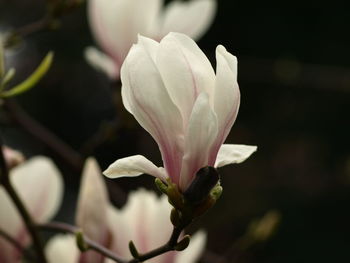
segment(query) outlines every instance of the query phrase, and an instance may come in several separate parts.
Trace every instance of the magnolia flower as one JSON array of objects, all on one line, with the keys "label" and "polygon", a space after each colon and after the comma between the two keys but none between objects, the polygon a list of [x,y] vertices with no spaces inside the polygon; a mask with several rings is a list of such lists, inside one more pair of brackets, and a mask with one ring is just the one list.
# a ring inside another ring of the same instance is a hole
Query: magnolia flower
[{"label": "magnolia flower", "polygon": [[210,26],[215,15],[216,9],[216,0],[171,1],[164,9],[163,4],[164,0],[88,0],[88,16],[92,32],[96,40],[104,53],[103,53],[92,47],[87,48],[85,54],[88,61],[98,69],[104,71],[110,78],[115,79],[119,77],[119,70],[130,48],[137,40],[137,35],[141,34],[154,39],[159,40],[164,37],[167,33],[173,31],[185,33],[195,39],[199,39]]},{"label": "magnolia flower", "polygon": [[[40,224],[52,218],[58,209],[62,199],[63,187],[61,176],[59,172],[52,161],[45,157],[34,157],[11,170],[9,175],[12,183],[34,220]],[[21,245],[25,247],[29,246],[31,242],[30,237],[23,222],[21,217],[12,201],[3,187],[0,185],[0,229],[5,232],[14,239]],[[0,263],[12,263],[21,262],[21,251],[18,250],[0,236]]]},{"label": "magnolia flower", "polygon": [[[107,198],[107,191],[97,164],[95,160],[89,159],[84,170],[79,197],[77,212],[77,224],[83,231],[84,235],[108,248],[123,257],[130,259],[131,257],[128,246],[129,241],[133,240],[140,252],[146,252],[159,246],[164,244],[169,238],[172,230],[172,225],[169,218],[171,208],[167,200],[166,196],[159,198],[153,193],[142,189],[131,193],[125,207],[120,210],[113,207],[109,202]],[[81,253],[76,246],[75,237],[72,235],[57,235],[49,241],[46,249],[46,253],[50,263],[88,263],[112,263],[113,261],[99,257],[97,253],[92,251]],[[191,263],[196,261],[199,257],[204,248],[206,238],[204,233],[200,232],[194,235],[189,247],[184,252],[169,252],[146,262],[161,263]]]},{"label": "magnolia flower", "polygon": [[137,155],[117,160],[103,173],[108,177],[137,176],[144,173],[152,175],[159,178],[165,182],[168,178],[179,187],[180,191],[185,191],[193,179],[198,170],[207,166],[219,167],[229,164],[242,162],[250,156],[256,150],[256,146],[223,144],[236,118],[240,102],[240,94],[237,81],[237,60],[221,45],[216,48],[216,76],[209,61],[193,40],[185,35],[178,33],[170,33],[159,43],[151,39],[140,36],[137,44],[132,47],[121,69],[122,91],[122,97],[125,108],[133,115],[143,128],[149,132],[157,143],[160,149],[165,169],[157,167],[143,156]]}]

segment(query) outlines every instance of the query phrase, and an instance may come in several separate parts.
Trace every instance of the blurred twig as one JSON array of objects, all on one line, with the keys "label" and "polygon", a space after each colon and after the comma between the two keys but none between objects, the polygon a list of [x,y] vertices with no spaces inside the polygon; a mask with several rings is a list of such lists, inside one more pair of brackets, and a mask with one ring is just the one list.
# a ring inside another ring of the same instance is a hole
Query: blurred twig
[{"label": "blurred twig", "polygon": [[0,231],[0,237],[1,237],[8,242],[13,246],[21,253],[23,253],[24,257],[28,259],[33,260],[34,258],[32,253],[21,245],[18,241],[13,238],[4,231],[1,228]]},{"label": "blurred twig", "polygon": [[[12,185],[4,156],[2,150],[0,150],[0,182],[15,205],[18,211],[22,218],[24,223],[26,226],[27,230],[30,234],[33,244],[37,257],[38,263],[46,263],[47,261],[45,256],[42,242],[39,234],[35,226],[34,221],[25,206],[23,202],[19,196],[17,192]],[[0,140],[0,149],[2,149],[2,143]]]},{"label": "blurred twig", "polygon": [[37,140],[41,142],[48,147],[62,160],[66,163],[75,171],[79,173],[81,172],[84,163],[84,159],[70,146],[50,131],[43,126],[24,111],[21,107],[16,101],[11,99],[4,100],[4,106],[14,121],[27,132],[31,135]]},{"label": "blurred twig", "polygon": [[[120,263],[124,263],[128,262],[124,259],[123,259],[108,249],[100,245],[87,237],[83,237],[85,243],[87,246],[87,248],[95,251],[116,262]],[[51,222],[44,224],[38,225],[38,229],[39,228],[43,230],[53,231],[57,231],[66,233],[70,233],[76,235],[82,231],[77,227],[65,223],[57,222]]]}]

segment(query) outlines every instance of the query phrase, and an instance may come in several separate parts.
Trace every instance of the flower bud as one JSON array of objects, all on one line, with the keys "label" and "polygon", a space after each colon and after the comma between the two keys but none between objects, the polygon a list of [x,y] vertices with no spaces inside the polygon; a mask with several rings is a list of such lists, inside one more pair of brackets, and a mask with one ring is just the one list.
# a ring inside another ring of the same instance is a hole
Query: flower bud
[{"label": "flower bud", "polygon": [[190,242],[190,235],[185,235],[183,239],[175,245],[174,249],[177,251],[181,251],[185,250],[188,246]]},{"label": "flower bud", "polygon": [[218,171],[213,167],[208,166],[203,168],[202,168],[197,172],[195,177],[191,184],[190,185],[184,193],[185,200],[194,205],[199,204],[205,200],[206,199],[213,188],[218,182],[220,178],[219,175]]},{"label": "flower bud", "polygon": [[139,254],[137,249],[136,248],[136,247],[133,242],[134,241],[129,241],[129,248],[130,252],[134,258],[137,258],[135,259],[139,258]]}]

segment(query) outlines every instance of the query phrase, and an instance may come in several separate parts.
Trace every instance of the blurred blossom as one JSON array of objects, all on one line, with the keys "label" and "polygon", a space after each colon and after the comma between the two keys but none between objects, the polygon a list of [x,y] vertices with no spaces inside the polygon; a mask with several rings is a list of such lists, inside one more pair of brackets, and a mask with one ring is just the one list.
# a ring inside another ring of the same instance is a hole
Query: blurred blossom
[{"label": "blurred blossom", "polygon": [[152,175],[159,178],[165,182],[169,178],[184,192],[190,184],[199,169],[208,166],[219,167],[229,164],[242,162],[256,151],[256,146],[223,144],[236,118],[240,102],[240,93],[237,81],[237,62],[236,57],[227,52],[223,46],[218,46],[216,50],[216,58],[217,62],[216,75],[208,59],[192,39],[183,34],[177,33],[170,33],[159,43],[151,39],[140,36],[137,44],[132,47],[121,69],[122,95],[124,106],[133,115],[143,128],[149,132],[156,141],[160,149],[165,169],[157,167],[143,156],[137,155],[117,160],[104,173],[107,177],[137,176],[144,173]]},{"label": "blurred blossom", "polygon": [[257,242],[263,242],[269,239],[276,232],[281,220],[281,215],[278,211],[272,210],[266,213],[262,218],[258,220],[254,220],[250,225],[247,234],[248,237],[253,240]]},{"label": "blurred blossom", "polygon": [[[159,198],[153,193],[142,189],[131,193],[128,201],[124,208],[119,210],[111,206],[107,198],[107,193],[105,185],[97,164],[94,159],[88,160],[84,170],[78,204],[77,213],[77,224],[83,231],[84,235],[110,249],[119,255],[126,258],[131,258],[128,246],[130,240],[132,240],[141,253],[155,248],[167,242],[171,234],[173,227],[169,219],[171,209],[166,196]],[[113,262],[113,261],[99,257],[96,252],[91,251],[80,253],[76,245],[75,237],[72,235],[58,235],[49,241],[46,251],[50,263],[88,263]],[[199,257],[204,248],[206,238],[204,232],[198,232],[192,239],[190,246],[184,252],[170,252],[148,261],[155,263],[188,263],[195,262]]]},{"label": "blurred blossom", "polygon": [[16,166],[24,162],[25,159],[23,154],[20,152],[6,146],[3,146],[2,149],[6,164],[8,169],[11,169]]},{"label": "blurred blossom", "polygon": [[[10,179],[14,187],[23,201],[25,205],[35,221],[41,223],[48,221],[54,216],[58,209],[62,199],[63,189],[63,184],[61,175],[51,160],[45,157],[35,157],[10,170]],[[20,244],[25,247],[29,246],[31,242],[30,237],[23,222],[21,217],[12,201],[1,185],[0,188],[0,229],[5,232],[13,238]],[[14,247],[0,236],[0,263],[12,263],[21,262],[21,252]]]},{"label": "blurred blossom", "polygon": [[184,33],[190,36],[194,39],[199,39],[210,26],[214,18],[216,11],[216,0],[201,0],[179,1],[173,1],[163,8],[164,0],[88,0],[88,15],[91,29],[96,40],[104,53],[92,47],[87,48],[85,54],[87,59],[94,67],[105,72],[110,78],[115,79],[119,77],[120,68],[130,48],[137,40],[137,35],[141,34],[156,40],[159,40],[171,31]]}]

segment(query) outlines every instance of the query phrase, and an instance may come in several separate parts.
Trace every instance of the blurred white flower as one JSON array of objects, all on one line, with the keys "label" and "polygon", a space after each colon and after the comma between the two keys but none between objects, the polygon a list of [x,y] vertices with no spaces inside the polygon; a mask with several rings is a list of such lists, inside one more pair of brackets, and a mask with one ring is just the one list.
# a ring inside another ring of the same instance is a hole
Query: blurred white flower
[{"label": "blurred white flower", "polygon": [[88,0],[88,16],[92,32],[95,38],[103,52],[100,51],[93,47],[87,48],[85,54],[88,61],[98,69],[104,71],[110,78],[115,79],[119,77],[120,68],[130,48],[137,40],[137,35],[141,34],[156,40],[160,40],[168,33],[173,31],[185,33],[195,39],[199,39],[210,26],[214,18],[216,11],[216,0],[207,0],[173,1],[163,8],[164,0]]},{"label": "blurred white flower", "polygon": [[[131,258],[128,246],[129,241],[133,240],[140,252],[146,252],[159,246],[168,241],[173,227],[169,218],[171,208],[167,200],[166,196],[159,198],[152,192],[144,190],[140,190],[130,193],[128,202],[120,211],[111,205],[106,197],[107,192],[96,161],[90,158],[87,162],[83,175],[77,210],[77,224],[90,239],[98,242],[123,257],[127,258]],[[46,249],[46,253],[50,263],[97,263],[104,262],[113,263],[110,260],[96,257],[97,253],[92,251],[80,253],[76,245],[75,237],[72,235],[57,235],[49,241]],[[202,231],[194,235],[188,248],[182,252],[169,252],[146,262],[161,263],[194,263],[199,257],[204,248],[206,236]],[[108,235],[100,234],[108,232]]]},{"label": "blurred white flower", "polygon": [[237,81],[237,61],[236,57],[227,52],[223,46],[218,46],[216,50],[216,76],[208,59],[192,39],[183,34],[177,33],[171,33],[162,39],[160,43],[148,38],[140,36],[137,44],[132,47],[121,69],[122,95],[124,106],[133,115],[143,128],[149,132],[156,141],[160,149],[165,169],[157,167],[143,156],[137,155],[117,160],[104,173],[107,177],[137,176],[144,173],[152,175],[159,178],[165,182],[168,177],[184,192],[190,184],[199,169],[208,166],[219,167],[229,164],[242,162],[256,151],[256,146],[223,144],[236,118],[240,102],[240,93]]},{"label": "blurred white flower", "polygon": [[[63,183],[60,173],[51,160],[45,157],[35,157],[10,170],[10,179],[14,187],[23,201],[28,210],[36,222],[41,223],[48,221],[54,216],[58,209],[62,199],[63,191]],[[4,231],[24,247],[29,246],[31,242],[30,237],[23,222],[21,217],[12,201],[1,185],[0,188],[0,229]],[[12,263],[21,262],[21,253],[9,243],[0,236],[0,263]]]}]

